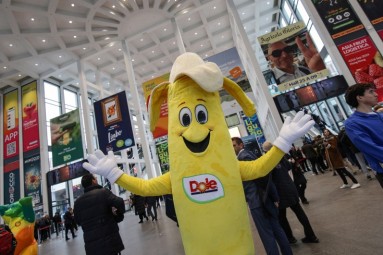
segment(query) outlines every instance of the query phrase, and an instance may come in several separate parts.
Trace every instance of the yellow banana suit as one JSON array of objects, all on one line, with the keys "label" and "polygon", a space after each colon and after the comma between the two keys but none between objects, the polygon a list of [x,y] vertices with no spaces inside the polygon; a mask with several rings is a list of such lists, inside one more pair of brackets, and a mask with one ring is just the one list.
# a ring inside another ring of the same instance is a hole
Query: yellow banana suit
[{"label": "yellow banana suit", "polygon": [[[146,181],[123,174],[116,183],[132,192],[143,196],[167,194],[172,193],[184,247],[186,254],[228,254],[239,255],[254,254],[254,249],[248,214],[243,190],[242,181],[258,178],[266,175],[280,160],[285,153],[275,147],[268,154],[253,162],[239,162],[236,158],[222,109],[218,90],[210,92],[201,87],[200,83],[208,87],[210,81],[195,81],[186,74],[178,77],[174,82],[161,84],[153,90],[150,101],[151,130],[153,130],[159,115],[160,106],[163,100],[167,98],[169,113],[168,134],[170,171],[162,176]],[[239,101],[246,114],[250,116],[256,113],[253,104],[246,96],[238,85],[221,75],[221,83],[225,89]],[[205,78],[197,74],[198,78]]]}]

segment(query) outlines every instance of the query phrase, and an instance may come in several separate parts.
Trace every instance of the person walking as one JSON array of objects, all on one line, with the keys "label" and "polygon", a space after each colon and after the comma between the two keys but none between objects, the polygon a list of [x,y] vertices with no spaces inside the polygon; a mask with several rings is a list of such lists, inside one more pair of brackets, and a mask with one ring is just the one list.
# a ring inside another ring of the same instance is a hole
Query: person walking
[{"label": "person walking", "polygon": [[61,215],[60,217],[60,212],[58,211],[56,211],[55,215],[53,217],[53,221],[55,229],[57,236],[58,237],[60,229],[62,222]]},{"label": "person walking", "polygon": [[151,216],[152,217],[152,221],[157,221],[157,208],[156,203],[157,197],[155,196],[150,196],[145,198],[147,207],[147,216]]},{"label": "person walking", "polygon": [[70,240],[70,237],[69,239],[68,234],[69,230],[71,231],[72,237],[73,238],[77,237],[74,232],[74,221],[73,210],[70,206],[67,211],[66,211],[64,215],[65,225],[65,231],[66,241]]},{"label": "person walking", "polygon": [[[279,223],[278,216],[278,210],[276,204],[279,199],[274,185],[271,180],[271,175],[264,176],[265,177],[249,181],[244,181],[243,184],[246,200],[250,209],[251,214],[266,252],[267,255],[279,255],[278,244],[282,255],[293,255],[292,251],[285,233]],[[256,159],[256,156],[252,153],[244,148],[243,141],[238,137],[233,137],[232,140],[233,147],[239,161],[251,161]]]},{"label": "person walking", "polygon": [[346,176],[350,178],[353,183],[351,187],[351,189],[359,188],[361,186],[356,179],[345,167],[344,163],[343,158],[338,148],[338,141],[336,136],[332,134],[331,133],[327,128],[323,131],[324,137],[324,139],[323,143],[326,149],[326,152],[328,156],[330,163],[335,170],[343,181],[343,185],[339,188],[343,189],[349,187],[348,182],[346,178]]},{"label": "person walking", "polygon": [[[302,225],[304,229],[305,237],[300,240],[304,243],[319,243],[319,240],[315,234],[312,228],[308,218],[304,211],[299,202],[299,198],[297,190],[288,172],[291,168],[291,165],[286,157],[284,157],[272,172],[272,178],[277,190],[279,197],[280,197],[278,209],[279,209],[279,221],[286,234],[287,237],[290,243],[296,243],[297,241],[292,232],[290,225],[286,216],[286,209],[289,208],[294,212],[299,221]],[[273,146],[271,142],[265,141],[262,146],[263,150],[266,152],[270,150]]]},{"label": "person walking", "polygon": [[376,171],[376,177],[383,189],[383,137],[382,133],[383,119],[383,113],[373,111],[373,107],[378,103],[378,97],[375,85],[371,83],[358,83],[351,86],[346,90],[345,97],[346,101],[350,106],[355,108],[355,112],[345,121],[345,126],[346,132],[351,141],[363,154],[372,169]]},{"label": "person walking", "polygon": [[133,205],[135,209],[135,214],[139,216],[140,221],[137,223],[143,223],[143,218],[146,218],[147,222],[149,220],[146,214],[145,202],[145,198],[139,195],[135,194],[134,193],[133,200]]},{"label": "person walking", "polygon": [[308,160],[310,161],[312,170],[315,175],[318,175],[318,171],[322,173],[324,173],[323,169],[321,169],[321,167],[318,161],[318,155],[313,145],[307,141],[304,141],[301,150]]},{"label": "person walking", "polygon": [[113,194],[110,190],[106,189],[99,185],[96,178],[91,174],[85,174],[80,181],[84,189],[84,194],[79,197],[75,202],[74,207],[74,216],[76,223],[82,227],[83,231],[83,236],[85,244],[85,250],[87,255],[115,255],[120,254],[124,247],[119,231],[118,223],[116,219],[116,214],[121,220],[120,216],[124,214],[125,210],[124,200],[121,198]]}]

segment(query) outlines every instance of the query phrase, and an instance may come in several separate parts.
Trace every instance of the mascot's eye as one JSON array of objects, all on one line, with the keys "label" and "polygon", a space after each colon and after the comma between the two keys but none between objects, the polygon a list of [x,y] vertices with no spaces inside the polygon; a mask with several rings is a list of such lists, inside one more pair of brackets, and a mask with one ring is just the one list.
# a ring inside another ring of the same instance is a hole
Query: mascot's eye
[{"label": "mascot's eye", "polygon": [[195,110],[196,112],[196,118],[199,123],[202,124],[206,123],[208,119],[208,116],[206,107],[203,105],[197,105]]},{"label": "mascot's eye", "polygon": [[182,108],[179,115],[179,119],[182,126],[186,127],[190,125],[191,121],[191,112],[189,108],[185,107],[183,108]]}]

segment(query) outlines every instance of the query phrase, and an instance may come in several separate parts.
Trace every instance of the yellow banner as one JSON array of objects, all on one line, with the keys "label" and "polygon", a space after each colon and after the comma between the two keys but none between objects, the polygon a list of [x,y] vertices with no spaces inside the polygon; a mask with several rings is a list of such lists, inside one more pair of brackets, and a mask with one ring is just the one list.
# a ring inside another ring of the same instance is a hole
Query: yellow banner
[{"label": "yellow banner", "polygon": [[282,83],[278,85],[278,89],[282,92],[305,84],[312,83],[319,79],[329,76],[329,72],[327,69],[323,69],[323,70],[301,77],[298,78],[287,82]]}]

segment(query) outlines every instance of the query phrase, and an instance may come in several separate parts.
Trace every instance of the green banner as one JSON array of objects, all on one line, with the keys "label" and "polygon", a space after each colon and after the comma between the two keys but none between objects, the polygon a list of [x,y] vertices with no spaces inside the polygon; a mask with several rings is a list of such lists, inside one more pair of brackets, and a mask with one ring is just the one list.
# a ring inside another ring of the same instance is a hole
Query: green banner
[{"label": "green banner", "polygon": [[79,111],[77,108],[76,110],[66,113],[58,117],[54,118],[50,120],[51,130],[52,152],[53,163],[53,167],[63,165],[83,158],[83,150],[81,132]]}]

